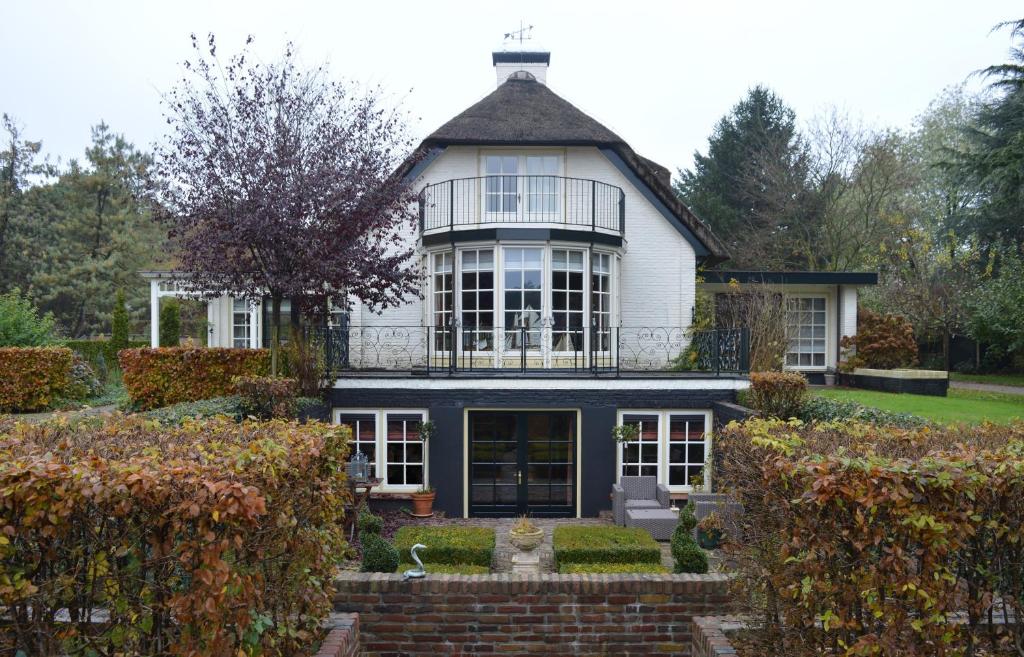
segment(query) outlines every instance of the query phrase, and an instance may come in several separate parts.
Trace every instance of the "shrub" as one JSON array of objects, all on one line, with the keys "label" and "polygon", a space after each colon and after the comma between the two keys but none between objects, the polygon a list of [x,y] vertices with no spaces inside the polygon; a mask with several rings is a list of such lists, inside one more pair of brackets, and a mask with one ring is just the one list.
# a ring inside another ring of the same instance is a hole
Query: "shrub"
[{"label": "shrub", "polygon": [[361,539],[363,554],[361,568],[362,572],[394,573],[398,567],[400,562],[399,552],[394,546],[378,535],[370,533]]},{"label": "shrub", "polygon": [[853,401],[833,399],[810,394],[804,401],[797,416],[801,420],[805,422],[830,422],[852,420],[868,423],[909,428],[925,426],[929,423],[927,419],[907,413],[897,413],[871,407],[863,406]]},{"label": "shrub", "polygon": [[618,574],[641,573],[664,574],[670,571],[661,564],[645,563],[564,563],[559,566],[559,573],[566,574]]},{"label": "shrub", "polygon": [[793,372],[754,372],[750,374],[751,388],[747,398],[754,409],[760,411],[767,416],[783,418],[795,417],[800,411],[807,389],[807,381],[803,375]]},{"label": "shrub", "polygon": [[[300,654],[332,608],[329,586],[345,546],[341,521],[349,495],[343,471],[350,435],[347,429],[333,425],[215,420],[163,428],[141,417],[115,417],[81,422],[7,425],[0,437],[0,520],[6,538],[0,547],[5,585],[0,590],[11,654],[82,654],[233,657],[239,654],[278,656]],[[105,614],[105,623],[94,623],[97,611]]]},{"label": "shrub", "polygon": [[63,394],[68,387],[73,358],[72,353],[69,349],[61,347],[12,347],[0,349],[0,412],[20,412],[45,410],[55,399]]},{"label": "shrub", "polygon": [[118,363],[118,351],[123,348],[144,348],[149,347],[149,341],[130,341],[123,347],[117,347],[113,340],[101,339],[89,339],[85,340],[66,340],[62,344],[83,357],[93,368],[98,374],[112,367],[117,369]]},{"label": "shrub", "polygon": [[178,347],[180,343],[180,304],[177,299],[169,298],[164,301],[160,309],[159,318],[159,343],[161,347]]},{"label": "shrub", "polygon": [[295,379],[300,393],[307,396],[316,396],[320,391],[327,373],[324,350],[321,338],[314,337],[307,341],[300,331],[296,331],[285,348],[285,368],[289,376]]},{"label": "shrub", "polygon": [[112,312],[110,346],[114,354],[121,349],[129,348],[129,317],[126,307],[124,290],[122,289],[117,291],[114,307]]},{"label": "shrub", "polygon": [[68,384],[62,393],[63,397],[75,400],[82,400],[97,395],[102,390],[102,386],[97,378],[93,369],[88,362],[77,353],[73,353],[71,366],[68,378]]},{"label": "shrub", "polygon": [[269,368],[269,354],[268,350],[242,349],[174,347],[170,348],[122,350],[119,354],[119,361],[123,374],[124,385],[133,404],[141,411],[185,401],[191,401],[229,395],[232,390],[232,379],[237,376],[250,375],[265,375]]},{"label": "shrub", "polygon": [[361,537],[365,534],[373,534],[380,535],[383,530],[383,519],[365,509],[358,515],[357,525]]},{"label": "shrub", "polygon": [[[428,574],[450,574],[473,575],[490,574],[490,568],[485,566],[466,564],[445,564],[424,562],[424,568]],[[415,564],[409,563],[401,563],[394,572],[403,573],[407,570],[413,569],[419,567]]]},{"label": "shrub", "polygon": [[263,419],[295,417],[297,387],[294,379],[266,376],[239,376],[232,379],[232,390],[240,398],[242,412],[246,415]]},{"label": "shrub", "polygon": [[659,564],[661,560],[660,547],[647,531],[639,528],[631,528],[612,526],[578,526],[566,525],[556,527],[553,534],[553,542],[555,562],[559,566],[564,563],[644,563]]},{"label": "shrub", "polygon": [[858,313],[857,335],[842,337],[841,347],[853,353],[846,359],[846,370],[861,367],[883,369],[910,367],[917,363],[918,349],[911,322],[898,315],[876,313],[865,308],[859,308]]},{"label": "shrub", "polygon": [[413,545],[420,543],[427,547],[418,551],[422,561],[438,564],[469,564],[489,567],[492,561],[495,544],[495,533],[492,528],[441,526],[405,525],[397,531],[394,538],[394,545],[404,559],[409,554]]},{"label": "shrub", "polygon": [[331,407],[318,397],[297,397],[295,401],[295,414],[298,419],[302,421],[312,420],[331,421]]},{"label": "shrub", "polygon": [[51,313],[40,315],[37,309],[30,299],[23,297],[17,288],[5,294],[0,294],[0,347],[37,347],[50,345],[56,342],[55,331],[55,319]]},{"label": "shrub", "polygon": [[708,572],[709,565],[706,553],[699,546],[693,538],[687,534],[687,540],[681,540],[672,544],[672,551],[675,573],[682,573],[703,574]]},{"label": "shrub", "polygon": [[236,396],[227,396],[189,402],[183,402],[145,412],[139,415],[166,425],[178,425],[189,419],[200,419],[218,416],[224,416],[236,421],[240,421],[245,417],[241,410],[241,400]]}]

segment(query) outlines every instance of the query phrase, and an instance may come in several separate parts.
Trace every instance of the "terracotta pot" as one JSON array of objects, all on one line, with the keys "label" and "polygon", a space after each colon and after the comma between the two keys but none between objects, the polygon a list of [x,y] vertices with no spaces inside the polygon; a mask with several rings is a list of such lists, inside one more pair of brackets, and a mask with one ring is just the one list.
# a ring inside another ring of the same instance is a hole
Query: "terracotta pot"
[{"label": "terracotta pot", "polygon": [[528,552],[533,550],[539,546],[543,540],[544,534],[543,529],[539,528],[534,532],[520,532],[510,531],[509,535],[511,544],[521,550]]},{"label": "terracotta pot", "polygon": [[437,492],[432,491],[425,493],[412,493],[413,511],[413,515],[419,517],[428,517],[433,515],[432,506]]}]

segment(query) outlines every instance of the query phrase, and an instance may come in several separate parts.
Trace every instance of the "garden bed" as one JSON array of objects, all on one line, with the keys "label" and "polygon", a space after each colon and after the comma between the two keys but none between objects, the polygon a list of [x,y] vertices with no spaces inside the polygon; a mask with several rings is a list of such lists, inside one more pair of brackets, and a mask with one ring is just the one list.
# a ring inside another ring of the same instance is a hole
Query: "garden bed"
[{"label": "garden bed", "polygon": [[564,568],[572,568],[574,572],[657,572],[656,568],[661,568],[661,550],[657,542],[644,529],[613,526],[597,526],[567,525],[555,528],[553,535],[555,566],[561,573]]},{"label": "garden bed", "polygon": [[856,368],[852,374],[844,375],[843,379],[848,379],[853,387],[886,392],[905,393],[946,397],[949,385],[949,372],[936,370],[894,369],[884,369]]},{"label": "garden bed", "polygon": [[[423,562],[437,566],[474,566],[485,569],[484,572],[489,572],[495,548],[495,532],[494,528],[447,525],[426,525],[410,524],[399,528],[394,537],[394,545],[403,560],[408,559],[413,545],[420,544],[426,546],[417,552]],[[448,572],[463,572],[453,569]]]}]

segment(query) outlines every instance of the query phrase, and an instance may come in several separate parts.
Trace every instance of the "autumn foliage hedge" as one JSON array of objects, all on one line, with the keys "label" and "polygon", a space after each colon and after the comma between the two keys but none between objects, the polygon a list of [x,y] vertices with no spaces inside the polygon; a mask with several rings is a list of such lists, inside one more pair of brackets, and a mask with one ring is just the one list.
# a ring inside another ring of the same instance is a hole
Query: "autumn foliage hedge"
[{"label": "autumn foliage hedge", "polygon": [[168,428],[138,417],[115,416],[107,420],[29,425],[0,420],[0,607],[5,625],[0,654],[56,655],[68,654],[235,657],[241,655],[281,656],[301,654],[331,607],[329,585],[345,545],[340,523],[348,496],[344,473],[349,434],[346,428],[317,423],[302,425],[281,421],[257,423],[215,419]]},{"label": "autumn foliage hedge", "polygon": [[890,369],[915,366],[918,361],[918,347],[915,339],[912,323],[898,315],[876,313],[865,308],[858,310],[857,332],[856,336],[844,336],[841,341],[841,347],[850,354],[845,363],[845,369],[863,368]]},{"label": "autumn foliage hedge", "polygon": [[797,420],[757,419],[728,426],[717,438],[717,485],[743,503],[742,541],[727,547],[738,573],[736,590],[758,627],[755,633],[762,654],[879,656],[972,655],[982,646],[993,655],[1010,644],[1024,645],[1024,625],[1004,622],[1024,613],[1024,425],[901,429],[851,423],[802,424]]},{"label": "autumn foliage hedge", "polygon": [[751,372],[750,379],[751,385],[749,395],[749,402],[752,407],[767,416],[772,417],[787,418],[799,416],[807,391],[807,380],[802,374],[795,372],[781,372],[767,371],[765,372]]},{"label": "autumn foliage hedge", "polygon": [[123,374],[123,382],[133,405],[141,411],[187,401],[194,401],[233,394],[233,377],[263,375],[269,371],[270,358],[268,349],[253,349],[169,347],[122,350],[119,354],[119,361]]},{"label": "autumn foliage hedge", "polygon": [[70,373],[73,361],[73,355],[70,349],[58,347],[10,347],[0,349],[0,412],[17,412],[45,410],[52,401],[66,390],[70,382]]}]

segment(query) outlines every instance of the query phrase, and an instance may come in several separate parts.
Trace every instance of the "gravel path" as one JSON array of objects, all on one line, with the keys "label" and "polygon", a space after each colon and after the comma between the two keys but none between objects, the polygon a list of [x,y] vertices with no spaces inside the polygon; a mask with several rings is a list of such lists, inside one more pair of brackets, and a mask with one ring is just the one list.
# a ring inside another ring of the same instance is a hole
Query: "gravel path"
[{"label": "gravel path", "polygon": [[998,384],[979,383],[963,381],[950,381],[950,387],[958,389],[972,390],[976,391],[1009,394],[1024,395],[1024,387]]}]

